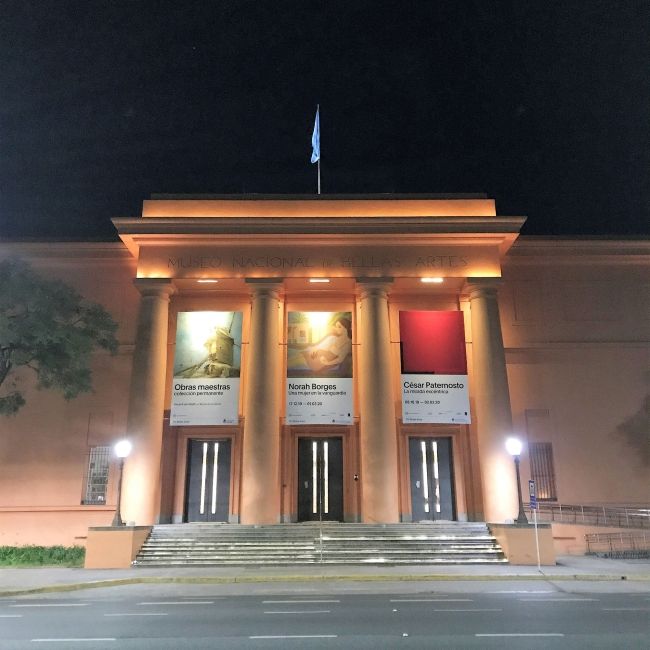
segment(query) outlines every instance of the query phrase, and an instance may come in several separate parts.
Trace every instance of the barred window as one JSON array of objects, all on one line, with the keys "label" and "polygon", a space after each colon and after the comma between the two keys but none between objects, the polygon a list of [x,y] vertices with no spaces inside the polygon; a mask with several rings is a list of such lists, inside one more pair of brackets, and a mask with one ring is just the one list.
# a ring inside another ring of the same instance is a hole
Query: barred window
[{"label": "barred window", "polygon": [[84,488],[82,502],[83,505],[104,505],[106,502],[106,497],[110,464],[110,454],[111,450],[110,446],[96,446],[90,448],[86,473],[84,479]]},{"label": "barred window", "polygon": [[556,501],[557,497],[555,475],[553,459],[552,443],[545,442],[529,443],[529,452],[531,468],[531,477],[535,482],[538,501]]}]

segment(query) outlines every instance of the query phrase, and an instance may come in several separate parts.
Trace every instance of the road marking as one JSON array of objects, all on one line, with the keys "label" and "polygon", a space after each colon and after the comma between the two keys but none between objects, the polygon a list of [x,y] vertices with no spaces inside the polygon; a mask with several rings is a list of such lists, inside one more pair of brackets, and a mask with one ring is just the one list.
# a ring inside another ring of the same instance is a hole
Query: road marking
[{"label": "road marking", "polygon": [[114,617],[135,616],[166,616],[169,614],[167,613],[147,612],[143,612],[139,613],[108,613],[103,615],[106,617]]},{"label": "road marking", "polygon": [[250,636],[247,638],[252,639],[337,639],[339,634],[280,634],[276,635],[266,634],[268,635]]},{"label": "road marking", "polygon": [[297,600],[266,600],[262,601],[262,604],[303,604],[326,603],[340,603],[340,600],[333,599],[325,600]]},{"label": "road marking", "polygon": [[475,637],[562,637],[566,636],[562,633],[484,633],[480,634],[475,634]]},{"label": "road marking", "polygon": [[444,597],[444,595],[439,595],[439,597],[434,599],[430,598],[412,598],[394,599],[390,599],[389,603],[390,602],[440,602],[440,598]]},{"label": "road marking", "polygon": [[115,641],[118,639],[111,637],[107,637],[103,638],[39,638],[31,639],[31,642],[94,642]]},{"label": "road marking", "polygon": [[602,611],[650,611],[650,608],[646,607],[622,607],[618,608],[602,608]]},{"label": "road marking", "polygon": [[9,605],[9,607],[88,607],[88,603],[36,603],[22,604],[18,605]]},{"label": "road marking", "polygon": [[446,598],[435,598],[431,599],[391,599],[390,602],[434,602],[432,603],[441,602],[473,602],[473,599],[466,599],[458,598],[460,599]]},{"label": "road marking", "polygon": [[143,606],[153,606],[176,605],[201,605],[214,604],[214,601],[150,601],[146,602],[141,602],[136,605]]},{"label": "road marking", "polygon": [[518,601],[525,602],[595,602],[601,599],[589,598],[523,598]]},{"label": "road marking", "polygon": [[553,590],[500,590],[496,591],[490,591],[484,593],[491,594],[536,594],[553,593],[557,593]]},{"label": "road marking", "polygon": [[488,608],[480,609],[476,608],[472,609],[467,608],[461,609],[446,609],[438,608],[431,611],[438,612],[500,612],[504,610],[500,608]]},{"label": "road marking", "polygon": [[318,614],[331,613],[330,610],[297,610],[293,611],[264,611],[264,614]]},{"label": "road marking", "polygon": [[0,614],[0,618],[19,618],[24,616],[20,614]]}]

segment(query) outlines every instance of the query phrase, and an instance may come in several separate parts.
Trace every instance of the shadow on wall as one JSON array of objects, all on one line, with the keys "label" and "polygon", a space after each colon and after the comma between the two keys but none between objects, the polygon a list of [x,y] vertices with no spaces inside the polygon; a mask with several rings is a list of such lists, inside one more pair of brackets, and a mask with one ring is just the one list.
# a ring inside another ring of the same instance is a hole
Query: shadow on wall
[{"label": "shadow on wall", "polygon": [[[624,439],[627,444],[633,449],[640,463],[644,466],[650,466],[650,393],[648,393],[637,411],[616,427],[616,434]],[[646,374],[646,380],[650,380],[650,372]]]}]

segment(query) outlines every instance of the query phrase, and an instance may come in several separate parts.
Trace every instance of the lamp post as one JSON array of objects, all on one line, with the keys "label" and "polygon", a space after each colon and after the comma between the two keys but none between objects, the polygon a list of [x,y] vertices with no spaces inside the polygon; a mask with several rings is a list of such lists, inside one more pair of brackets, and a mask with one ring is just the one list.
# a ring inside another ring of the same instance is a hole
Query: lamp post
[{"label": "lamp post", "polygon": [[509,454],[513,456],[516,472],[519,513],[514,523],[521,524],[529,524],[524,510],[522,497],[519,464],[520,466],[520,456],[522,449],[522,443],[519,439],[510,437],[506,441],[506,448]]},{"label": "lamp post", "polygon": [[114,518],[111,525],[115,527],[125,525],[121,517],[121,502],[122,480],[124,466],[125,460],[129,455],[132,449],[131,441],[124,439],[117,442],[114,447],[115,454],[119,459],[119,472],[117,498],[116,510]]}]

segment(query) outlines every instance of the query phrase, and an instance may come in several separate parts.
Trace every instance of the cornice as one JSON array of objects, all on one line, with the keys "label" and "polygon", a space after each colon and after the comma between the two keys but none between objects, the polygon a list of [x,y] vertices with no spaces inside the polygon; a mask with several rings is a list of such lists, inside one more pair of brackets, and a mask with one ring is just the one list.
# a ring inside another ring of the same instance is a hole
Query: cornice
[{"label": "cornice", "polygon": [[19,256],[28,258],[32,257],[41,259],[54,258],[70,258],[79,259],[84,258],[113,260],[128,260],[131,256],[127,248],[123,242],[89,242],[77,241],[71,242],[25,241],[6,241],[0,243],[0,257]]}]

